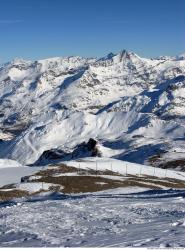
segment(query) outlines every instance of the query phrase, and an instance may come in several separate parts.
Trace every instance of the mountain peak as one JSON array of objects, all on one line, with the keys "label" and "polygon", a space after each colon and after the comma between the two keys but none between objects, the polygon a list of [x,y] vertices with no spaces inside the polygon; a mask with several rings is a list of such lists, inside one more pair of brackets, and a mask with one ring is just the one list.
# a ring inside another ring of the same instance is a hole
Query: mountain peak
[{"label": "mountain peak", "polygon": [[117,55],[112,52],[111,52],[109,53],[105,56],[98,59],[97,61],[105,61],[110,60],[115,56]]},{"label": "mountain peak", "polygon": [[124,49],[122,50],[118,53],[116,54],[112,52],[109,53],[105,56],[100,58],[98,61],[103,61],[112,60],[114,58],[115,60],[113,61],[117,61],[117,58],[119,62],[123,61],[125,58],[130,59],[130,58],[132,55],[136,55],[135,54]]},{"label": "mountain peak", "polygon": [[128,60],[139,59],[140,57],[136,54],[132,52],[128,51],[124,49],[120,51],[115,57],[115,62],[122,62],[126,60]]},{"label": "mountain peak", "polygon": [[[19,58],[14,60],[0,69],[0,82],[1,86],[0,93],[1,100],[0,127],[3,132],[0,138],[3,151],[0,150],[0,156],[18,160],[24,164],[30,164],[36,161],[44,151],[63,145],[65,151],[72,150],[79,143],[95,136],[104,140],[112,156],[117,156],[118,152],[112,151],[109,140],[114,140],[117,144],[117,138],[123,138],[122,151],[119,158],[126,157],[135,161],[136,157],[135,152],[127,154],[124,149],[125,137],[139,143],[142,137],[148,144],[148,138],[153,136],[154,144],[154,155],[158,144],[158,139],[167,137],[170,141],[172,136],[180,138],[178,145],[181,149],[185,132],[184,123],[180,119],[184,117],[185,107],[184,101],[185,85],[184,79],[185,71],[184,62],[177,60],[154,60],[141,58],[132,52],[123,49],[118,54],[110,53],[99,60],[80,57],[58,57],[30,62]],[[19,128],[18,132],[12,133],[8,148],[3,146],[7,143],[3,138],[7,138],[7,133]],[[179,128],[174,121],[174,116],[178,118]],[[143,148],[138,148],[138,155],[143,152]],[[25,157],[21,158],[24,152]]]}]

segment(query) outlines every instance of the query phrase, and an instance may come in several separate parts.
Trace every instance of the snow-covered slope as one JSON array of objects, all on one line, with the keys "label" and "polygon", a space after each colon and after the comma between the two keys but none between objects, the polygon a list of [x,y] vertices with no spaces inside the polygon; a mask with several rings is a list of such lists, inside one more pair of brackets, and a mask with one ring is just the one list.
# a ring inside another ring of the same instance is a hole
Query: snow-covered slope
[{"label": "snow-covered slope", "polygon": [[5,159],[0,159],[0,187],[4,186],[5,185],[10,185],[15,183],[19,183],[22,177],[33,174],[41,169],[42,168],[37,167],[35,168],[33,167],[23,166],[17,162],[13,160]]},{"label": "snow-covered slope", "polygon": [[71,195],[69,196],[57,193],[39,196],[28,201],[22,200],[12,202],[0,207],[0,214],[1,218],[0,223],[1,232],[0,237],[0,246],[3,247],[99,247],[131,247],[154,248],[173,248],[184,249],[185,245],[185,240],[184,235],[185,231],[184,202],[185,194],[184,190],[147,190],[128,188],[127,190],[123,189],[110,190],[87,195]]},{"label": "snow-covered slope", "polygon": [[145,176],[149,175],[154,176],[160,178],[173,178],[179,180],[185,180],[185,173],[181,173],[177,171],[167,170],[169,171],[163,170],[165,169],[156,168],[139,164],[132,163],[128,162],[125,162],[118,160],[107,158],[100,158],[102,159],[95,157],[88,157],[83,160],[84,159],[79,159],[76,161],[71,161],[65,162],[66,165],[73,166],[77,168],[79,167],[83,169],[93,169],[97,171],[101,171],[110,170],[114,172],[118,173],[122,175],[141,176]]},{"label": "snow-covered slope", "polygon": [[[78,57],[52,58],[33,62],[17,59],[1,66],[0,73],[0,157],[14,159],[23,164],[32,164],[37,161],[44,151],[58,148],[72,157],[76,147],[83,142],[87,142],[91,138],[96,138],[99,142],[99,148],[103,156],[116,158],[133,162],[157,165],[164,167],[166,161],[174,162],[166,167],[178,167],[182,170],[185,166],[184,159],[185,147],[184,143],[185,135],[185,123],[184,119],[185,107],[185,56],[169,57],[162,57],[155,59],[148,59],[142,58],[133,53],[124,50],[117,54],[110,54],[102,58],[86,58]],[[182,160],[175,166],[176,159]]]},{"label": "snow-covered slope", "polygon": [[13,160],[5,159],[0,159],[0,169],[5,168],[19,167],[23,166],[17,162]]}]

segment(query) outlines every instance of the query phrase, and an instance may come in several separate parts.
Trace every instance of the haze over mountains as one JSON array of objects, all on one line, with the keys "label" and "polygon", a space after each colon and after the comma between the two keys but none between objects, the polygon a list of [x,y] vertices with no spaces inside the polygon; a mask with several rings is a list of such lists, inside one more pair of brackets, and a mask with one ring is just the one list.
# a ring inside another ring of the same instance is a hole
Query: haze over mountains
[{"label": "haze over mountains", "polygon": [[185,56],[181,55],[176,57],[163,57],[152,59],[142,58],[131,52],[124,50],[117,54],[111,53],[102,58],[63,57],[51,58],[32,62],[18,59],[0,66],[0,157],[13,159],[23,164],[30,164],[39,163],[47,155],[49,160],[58,158],[62,160],[88,156],[91,156],[91,152],[83,148],[84,142],[88,142],[91,137],[98,141],[98,149],[99,155],[134,162],[163,167],[175,168],[179,170],[185,170],[185,147],[184,143],[185,137]]}]

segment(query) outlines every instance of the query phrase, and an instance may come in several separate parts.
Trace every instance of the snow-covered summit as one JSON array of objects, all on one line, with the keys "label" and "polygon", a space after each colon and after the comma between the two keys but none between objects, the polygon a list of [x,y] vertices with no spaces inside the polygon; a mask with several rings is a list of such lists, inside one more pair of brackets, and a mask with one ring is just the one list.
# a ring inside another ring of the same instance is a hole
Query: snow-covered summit
[{"label": "snow-covered summit", "polygon": [[[185,60],[183,56],[173,57],[162,57],[154,59],[143,58],[130,51],[123,50],[116,54],[110,53],[102,58],[86,58],[75,56],[44,59],[31,62],[21,59],[17,59],[1,66],[0,71],[0,149],[0,157],[7,157],[27,164],[36,162],[43,152],[50,149],[59,148],[66,152],[72,152],[79,144],[92,138],[96,138],[102,147],[104,155],[120,159],[143,163],[151,164],[152,157],[156,157],[161,162],[166,161],[166,157],[171,160],[182,158],[185,151],[183,144],[185,129],[184,115],[185,111]],[[8,134],[9,139],[4,141]]]}]

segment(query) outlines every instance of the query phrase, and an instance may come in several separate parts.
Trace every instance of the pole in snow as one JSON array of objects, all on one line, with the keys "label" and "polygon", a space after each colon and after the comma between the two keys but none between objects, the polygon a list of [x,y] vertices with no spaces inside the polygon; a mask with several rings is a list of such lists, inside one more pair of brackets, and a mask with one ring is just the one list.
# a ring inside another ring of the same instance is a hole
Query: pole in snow
[{"label": "pole in snow", "polygon": [[[43,191],[43,182],[42,180],[41,188]],[[42,172],[44,169],[44,164],[42,167]]]},{"label": "pole in snow", "polygon": [[97,160],[96,163],[96,174],[97,176],[97,172],[98,168],[97,165]]},{"label": "pole in snow", "polygon": [[165,171],[165,179],[167,176],[167,168]]},{"label": "pole in snow", "polygon": [[140,177],[142,173],[142,165],[140,168]]},{"label": "pole in snow", "polygon": [[79,175],[80,173],[80,164],[79,162],[78,173]]},{"label": "pole in snow", "polygon": [[154,167],[154,171],[153,176],[155,176],[155,165]]}]

